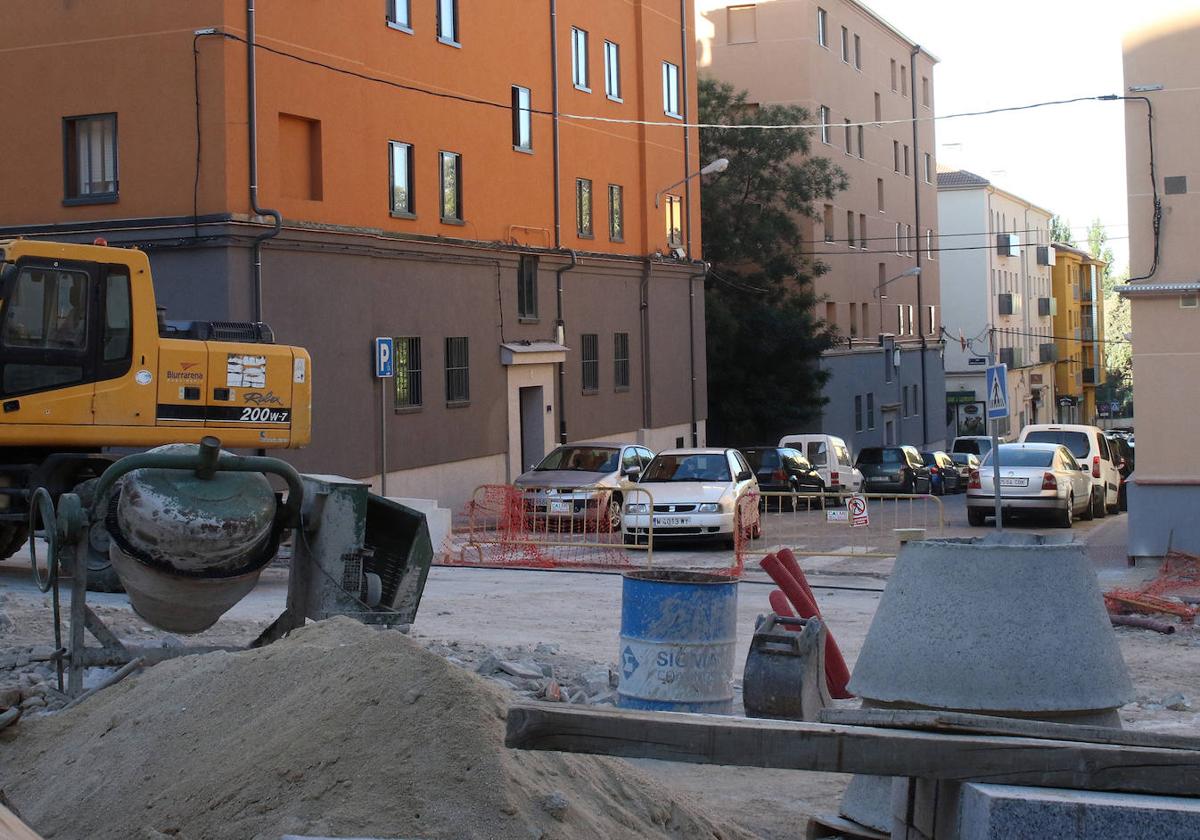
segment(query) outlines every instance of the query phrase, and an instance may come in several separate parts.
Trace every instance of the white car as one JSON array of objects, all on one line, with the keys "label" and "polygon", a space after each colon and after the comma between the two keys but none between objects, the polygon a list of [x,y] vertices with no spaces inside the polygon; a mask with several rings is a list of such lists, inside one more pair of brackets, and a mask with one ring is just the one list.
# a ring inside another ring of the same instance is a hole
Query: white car
[{"label": "white car", "polygon": [[1110,451],[1108,442],[1102,430],[1095,426],[1064,424],[1031,424],[1022,429],[1019,443],[1052,443],[1066,446],[1077,460],[1079,465],[1089,471],[1093,487],[1092,511],[1095,516],[1101,519],[1109,513],[1118,513],[1121,478],[1117,460]]},{"label": "white car", "polygon": [[748,501],[741,503],[742,527],[748,535],[759,535],[758,485],[753,472],[743,455],[733,448],[688,448],[666,450],[657,454],[643,472],[638,483],[650,495],[627,491],[622,527],[625,544],[645,544],[652,532],[655,543],[664,538],[720,540],[731,545],[735,542],[735,510],[741,497],[749,495]]},{"label": "white car", "polygon": [[778,446],[798,449],[819,473],[826,489],[831,493],[843,494],[861,492],[863,484],[863,474],[854,465],[854,460],[843,438],[822,434],[797,434],[781,437]]},{"label": "white car", "polygon": [[[999,445],[1000,489],[1002,512],[1040,512],[1050,514],[1060,527],[1071,528],[1075,518],[1092,519],[1092,486],[1090,474],[1077,464],[1070,450],[1064,445],[1041,443],[1016,443]],[[989,453],[971,474],[966,500],[968,521],[971,526],[983,526],[987,517],[994,515],[995,506],[993,453]]]}]

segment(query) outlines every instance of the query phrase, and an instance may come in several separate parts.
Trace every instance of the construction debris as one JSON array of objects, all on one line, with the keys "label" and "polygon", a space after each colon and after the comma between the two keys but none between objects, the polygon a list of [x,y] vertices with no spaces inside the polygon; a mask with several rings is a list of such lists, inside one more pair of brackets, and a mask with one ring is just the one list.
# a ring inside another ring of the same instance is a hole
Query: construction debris
[{"label": "construction debris", "polygon": [[306,627],[267,648],[235,653],[222,652],[168,661],[124,680],[76,708],[0,732],[0,784],[33,828],[47,836],[119,840],[165,835],[181,840],[275,840],[283,834],[441,838],[584,838],[629,836],[663,838],[740,838],[749,836],[620,761],[593,757],[507,751],[503,746],[507,697],[464,668],[454,667],[398,632],[371,629],[349,619],[334,619]]},{"label": "construction debris", "polygon": [[[1200,609],[1193,605],[1200,594],[1200,556],[1173,550],[1164,559],[1156,577],[1138,589],[1114,589],[1104,594],[1106,607],[1111,615],[1127,615],[1131,613],[1175,615],[1183,624],[1193,625]],[[1147,624],[1135,625],[1166,632]]]}]

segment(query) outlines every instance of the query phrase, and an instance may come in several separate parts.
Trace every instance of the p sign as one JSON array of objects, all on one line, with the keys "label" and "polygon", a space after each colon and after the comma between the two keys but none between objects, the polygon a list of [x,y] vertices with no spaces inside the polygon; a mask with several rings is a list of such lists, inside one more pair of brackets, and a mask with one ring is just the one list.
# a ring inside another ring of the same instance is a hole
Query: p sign
[{"label": "p sign", "polygon": [[374,344],[375,376],[379,378],[391,378],[394,374],[394,350],[393,339],[389,337],[375,337]]}]

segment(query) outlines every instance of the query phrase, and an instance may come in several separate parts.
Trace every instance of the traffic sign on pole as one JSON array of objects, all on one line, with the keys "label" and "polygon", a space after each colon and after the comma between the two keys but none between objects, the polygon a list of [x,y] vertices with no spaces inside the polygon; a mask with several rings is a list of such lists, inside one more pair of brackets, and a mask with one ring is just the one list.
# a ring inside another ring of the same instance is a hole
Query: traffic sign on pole
[{"label": "traffic sign on pole", "polygon": [[394,376],[394,356],[393,339],[389,337],[375,337],[374,342],[375,376],[379,378],[388,378]]},{"label": "traffic sign on pole", "polygon": [[1004,363],[986,367],[986,393],[987,413],[988,419],[1006,419],[1009,414],[1009,405],[1007,383],[1007,367]]}]

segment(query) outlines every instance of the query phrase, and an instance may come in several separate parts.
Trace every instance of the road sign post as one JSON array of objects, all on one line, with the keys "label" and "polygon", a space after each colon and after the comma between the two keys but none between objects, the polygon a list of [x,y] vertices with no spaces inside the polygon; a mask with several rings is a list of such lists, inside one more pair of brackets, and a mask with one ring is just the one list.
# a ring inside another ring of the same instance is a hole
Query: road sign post
[{"label": "road sign post", "polygon": [[992,364],[987,367],[985,382],[986,386],[985,393],[988,420],[991,434],[995,527],[997,531],[1003,531],[999,455],[998,449],[999,445],[998,425],[1000,420],[1009,418],[1009,411],[1006,364]]},{"label": "road sign post", "polygon": [[374,355],[375,377],[380,381],[380,459],[381,495],[387,496],[387,421],[387,398],[388,392],[387,381],[394,377],[394,346],[393,339],[389,337],[375,337],[374,342]]}]

